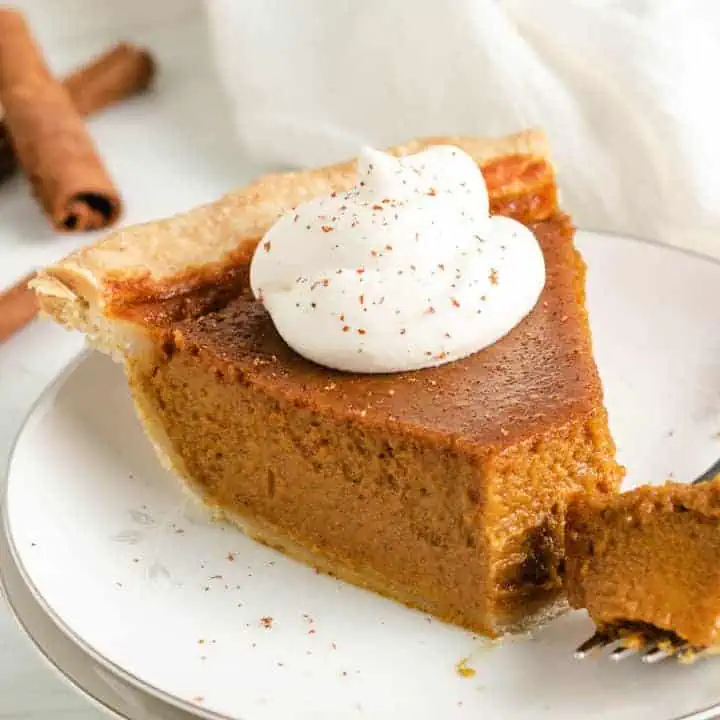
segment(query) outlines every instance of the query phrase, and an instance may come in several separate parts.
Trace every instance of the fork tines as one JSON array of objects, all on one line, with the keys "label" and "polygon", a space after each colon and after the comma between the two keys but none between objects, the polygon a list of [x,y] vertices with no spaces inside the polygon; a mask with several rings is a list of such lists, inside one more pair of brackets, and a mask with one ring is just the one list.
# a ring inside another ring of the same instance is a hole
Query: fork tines
[{"label": "fork tines", "polygon": [[680,663],[688,664],[713,652],[713,648],[695,647],[671,631],[664,631],[652,626],[636,624],[620,624],[608,626],[598,630],[594,635],[579,646],[573,655],[578,659],[582,659],[597,651],[612,648],[609,656],[614,662],[639,655],[644,663],[654,664],[670,658],[676,658]]}]

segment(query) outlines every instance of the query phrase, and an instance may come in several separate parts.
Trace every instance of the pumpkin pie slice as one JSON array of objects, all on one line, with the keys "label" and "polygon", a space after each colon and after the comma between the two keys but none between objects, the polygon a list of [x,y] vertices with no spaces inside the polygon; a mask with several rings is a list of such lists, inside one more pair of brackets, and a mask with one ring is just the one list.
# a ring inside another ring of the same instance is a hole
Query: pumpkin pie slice
[{"label": "pumpkin pie slice", "polygon": [[600,630],[617,625],[641,628],[650,626],[671,632],[689,644],[699,648],[718,645],[720,639],[720,476],[711,482],[694,486],[674,483],[657,486],[646,486],[612,497],[579,497],[570,504],[567,517],[566,538],[566,581],[569,600],[573,607],[586,608]]},{"label": "pumpkin pie slice", "polygon": [[485,176],[493,214],[504,214],[532,227],[545,256],[546,285],[534,310],[499,342],[465,359],[434,368],[389,375],[359,375],[328,370],[300,357],[281,340],[267,313],[248,291],[248,264],[258,242],[280,214],[313,197],[351,189],[356,178],[354,161],[304,172],[270,175],[205,207],[165,220],[122,230],[46,269],[34,283],[42,309],[60,324],[85,332],[92,344],[122,361],[140,418],[161,459],[194,492],[253,537],[324,571],[475,631],[492,635],[529,628],[566,606],[558,567],[564,555],[564,510],[570,494],[614,494],[622,474],[609,431],[585,307],[585,266],[573,242],[573,222],[559,209],[553,170],[542,134],[529,132],[497,140],[453,136],[418,140],[390,149],[396,155],[412,154],[437,144],[457,145],[473,158]]}]

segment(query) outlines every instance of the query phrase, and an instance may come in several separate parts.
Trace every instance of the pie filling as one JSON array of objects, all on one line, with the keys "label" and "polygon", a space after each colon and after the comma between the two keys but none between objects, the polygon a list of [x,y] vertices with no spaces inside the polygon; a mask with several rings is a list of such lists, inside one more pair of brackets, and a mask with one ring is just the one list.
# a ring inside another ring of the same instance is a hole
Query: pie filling
[{"label": "pie filling", "polygon": [[537,307],[511,333],[487,350],[442,367],[390,375],[359,375],[328,370],[298,356],[281,340],[263,306],[246,294],[216,312],[173,324],[158,344],[154,362],[131,365],[128,374],[137,399],[165,452],[207,502],[220,509],[257,538],[326,571],[473,630],[490,635],[525,629],[563,609],[564,595],[559,569],[564,553],[564,508],[571,493],[604,494],[615,492],[623,470],[616,464],[584,309],[584,267],[573,245],[572,228],[564,215],[533,226],[545,254],[549,277]]},{"label": "pie filling", "polygon": [[669,631],[697,647],[716,645],[720,639],[720,567],[717,562],[720,551],[720,476],[710,483],[694,486],[672,483],[661,486],[645,486],[611,498],[577,498],[571,505],[567,516],[566,545],[566,581],[569,600],[573,607],[586,608],[599,627],[620,623],[636,627],[649,625]]}]

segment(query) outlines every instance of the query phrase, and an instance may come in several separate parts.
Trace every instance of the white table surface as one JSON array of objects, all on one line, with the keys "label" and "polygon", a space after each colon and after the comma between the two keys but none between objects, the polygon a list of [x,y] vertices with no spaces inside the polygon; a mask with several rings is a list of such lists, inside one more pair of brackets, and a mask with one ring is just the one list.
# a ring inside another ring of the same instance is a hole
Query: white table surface
[{"label": "white table surface", "polygon": [[[91,130],[126,200],[125,224],[164,216],[214,198],[230,188],[243,184],[255,171],[243,162],[233,142],[229,109],[212,73],[202,5],[198,0],[132,0],[121,4],[91,0],[28,0],[23,4],[56,72],[63,72],[121,39],[149,45],[159,60],[160,72],[155,92],[112,109],[90,122]],[[41,660],[0,601],[0,720],[98,720],[102,714],[65,685]],[[11,443],[27,411],[42,389],[83,348],[83,339],[42,321],[35,321],[0,347],[0,466],[4,469]],[[6,287],[32,269],[59,258],[77,246],[92,241],[93,235],[58,235],[52,232],[30,197],[24,180],[16,179],[0,188],[0,288]]]}]

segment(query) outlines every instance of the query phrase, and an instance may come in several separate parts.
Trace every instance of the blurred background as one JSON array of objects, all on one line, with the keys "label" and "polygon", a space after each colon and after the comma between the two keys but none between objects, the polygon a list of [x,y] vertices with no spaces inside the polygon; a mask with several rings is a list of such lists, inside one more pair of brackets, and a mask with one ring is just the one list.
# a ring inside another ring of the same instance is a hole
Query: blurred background
[{"label": "blurred background", "polygon": [[[245,181],[253,172],[234,143],[231,112],[212,66],[206,11],[201,0],[125,0],[121,3],[101,0],[27,0],[12,4],[23,11],[54,73],[64,75],[121,40],[148,47],[159,65],[153,91],[129,99],[91,118],[89,130],[124,200],[123,225],[170,214],[210,200]],[[11,720],[98,720],[107,716],[61,681],[21,633],[0,598],[0,718]],[[0,345],[0,473],[4,473],[10,446],[21,421],[42,389],[83,348],[83,339],[44,322],[35,320]],[[0,186],[0,292],[34,269],[63,256],[76,247],[92,242],[98,233],[61,234],[54,231],[28,190],[27,180],[18,174]]]}]

